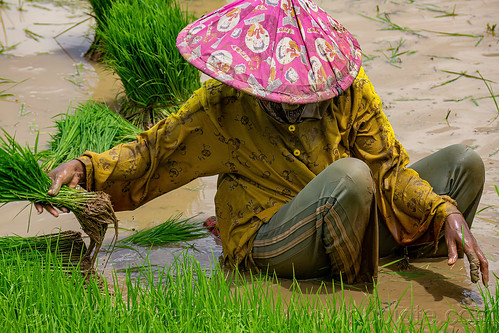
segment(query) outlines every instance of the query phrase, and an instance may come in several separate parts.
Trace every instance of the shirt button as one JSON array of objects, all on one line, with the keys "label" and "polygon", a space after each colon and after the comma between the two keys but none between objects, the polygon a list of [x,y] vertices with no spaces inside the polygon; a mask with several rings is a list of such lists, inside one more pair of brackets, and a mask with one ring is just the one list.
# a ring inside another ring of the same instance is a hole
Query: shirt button
[{"label": "shirt button", "polygon": [[290,125],[288,128],[290,132],[294,132],[295,130],[295,125]]},{"label": "shirt button", "polygon": [[300,151],[297,149],[296,148],[293,152],[294,156],[299,156],[300,155]]}]

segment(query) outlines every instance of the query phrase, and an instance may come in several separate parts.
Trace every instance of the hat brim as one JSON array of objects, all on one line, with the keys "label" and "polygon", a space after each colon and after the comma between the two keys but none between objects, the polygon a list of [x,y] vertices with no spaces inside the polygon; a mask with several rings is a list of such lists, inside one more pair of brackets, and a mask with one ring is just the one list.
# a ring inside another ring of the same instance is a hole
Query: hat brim
[{"label": "hat brim", "polygon": [[313,103],[333,98],[339,95],[352,84],[361,67],[361,54],[358,42],[345,28],[310,0],[238,0],[219,9],[186,26],[177,37],[177,47],[185,59],[204,73],[230,86],[269,101],[293,104]]}]

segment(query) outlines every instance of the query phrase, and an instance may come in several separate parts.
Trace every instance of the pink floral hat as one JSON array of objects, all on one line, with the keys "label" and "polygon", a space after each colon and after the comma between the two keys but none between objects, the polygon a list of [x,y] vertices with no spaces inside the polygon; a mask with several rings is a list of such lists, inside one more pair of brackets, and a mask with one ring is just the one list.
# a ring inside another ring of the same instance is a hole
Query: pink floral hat
[{"label": "pink floral hat", "polygon": [[361,65],[361,54],[359,44],[346,29],[311,0],[237,0],[201,18],[185,27],[177,37],[177,47],[187,61],[208,75],[230,86],[269,101],[296,104],[312,103],[330,99],[340,94],[351,85],[358,73]]}]

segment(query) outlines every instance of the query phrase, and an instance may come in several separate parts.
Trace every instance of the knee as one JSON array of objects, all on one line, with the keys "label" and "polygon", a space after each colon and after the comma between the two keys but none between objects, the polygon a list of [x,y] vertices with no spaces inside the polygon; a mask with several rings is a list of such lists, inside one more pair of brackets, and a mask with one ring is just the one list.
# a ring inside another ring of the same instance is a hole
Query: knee
[{"label": "knee", "polygon": [[454,162],[459,169],[471,178],[474,184],[481,188],[483,186],[485,179],[485,171],[484,164],[479,154],[468,146],[461,144],[457,144],[447,148],[451,151],[454,158]]},{"label": "knee", "polygon": [[345,195],[346,195],[351,202],[358,202],[364,204],[372,198],[375,191],[374,183],[370,169],[367,164],[360,160],[355,158],[343,158],[333,163],[330,168],[329,172],[334,173],[337,178],[340,173],[341,176],[340,183]]}]

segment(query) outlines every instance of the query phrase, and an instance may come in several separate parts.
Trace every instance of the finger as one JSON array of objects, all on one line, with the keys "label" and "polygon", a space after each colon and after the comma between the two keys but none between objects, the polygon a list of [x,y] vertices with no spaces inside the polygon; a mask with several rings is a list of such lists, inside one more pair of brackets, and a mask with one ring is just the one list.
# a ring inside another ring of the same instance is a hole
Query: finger
[{"label": "finger", "polygon": [[45,206],[45,209],[51,214],[55,217],[58,217],[59,215],[58,211],[53,207],[51,206]]},{"label": "finger", "polygon": [[474,252],[467,252],[466,255],[468,259],[470,267],[470,277],[472,282],[474,283],[478,282],[478,281],[480,277],[480,262],[478,258]]},{"label": "finger", "polygon": [[58,193],[62,185],[62,181],[61,177],[55,177],[51,186],[48,191],[48,194],[52,196],[56,196]]},{"label": "finger", "polygon": [[447,241],[448,253],[448,265],[452,265],[456,263],[458,256],[456,243],[452,241],[448,242]]},{"label": "finger", "polygon": [[59,207],[60,210],[65,213],[69,213],[71,211],[66,207]]},{"label": "finger", "polygon": [[476,252],[478,259],[480,263],[480,269],[482,276],[482,281],[485,286],[488,286],[489,279],[488,262],[485,256],[479,248]]},{"label": "finger", "polygon": [[43,206],[41,204],[37,203],[34,204],[35,208],[40,215],[43,211]]},{"label": "finger", "polygon": [[73,177],[69,184],[68,185],[69,187],[76,188],[78,185],[79,179],[77,177]]}]

